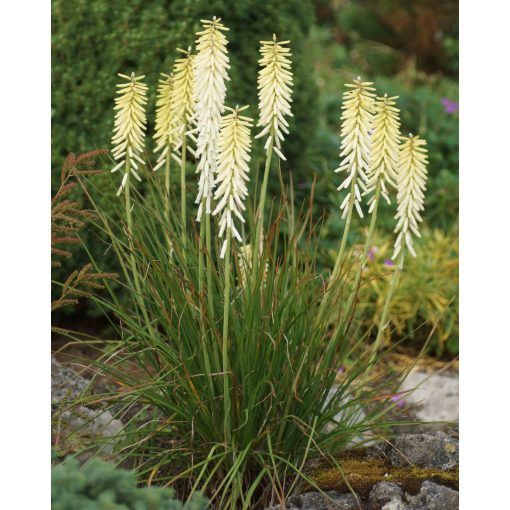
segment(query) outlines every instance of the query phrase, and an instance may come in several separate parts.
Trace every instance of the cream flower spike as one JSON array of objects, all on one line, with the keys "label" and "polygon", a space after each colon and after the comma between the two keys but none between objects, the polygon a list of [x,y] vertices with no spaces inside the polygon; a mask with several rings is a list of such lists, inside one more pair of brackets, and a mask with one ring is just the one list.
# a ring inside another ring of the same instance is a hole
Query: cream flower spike
[{"label": "cream flower spike", "polygon": [[366,190],[365,194],[372,195],[368,201],[369,209],[369,213],[372,213],[375,206],[375,193],[379,184],[382,195],[390,205],[386,183],[396,188],[397,170],[398,165],[401,134],[400,133],[399,109],[395,107],[397,96],[389,97],[385,94],[383,98],[377,98],[374,104],[373,133],[371,137],[371,149],[369,169],[367,175]]},{"label": "cream flower spike", "polygon": [[156,110],[155,131],[154,138],[156,142],[156,146],[153,152],[160,152],[155,166],[152,171],[158,170],[165,163],[167,155],[173,151],[177,142],[175,134],[175,123],[173,115],[173,100],[174,78],[173,74],[168,75],[164,73],[160,73],[162,77],[159,81],[156,104]]},{"label": "cream flower spike", "polygon": [[[225,108],[230,112],[221,119],[221,127],[218,145],[218,170],[215,182],[217,186],[214,197],[218,202],[212,215],[221,214],[219,225],[219,237],[223,237],[227,230],[242,243],[242,238],[235,227],[234,218],[238,218],[240,222],[245,223],[242,213],[245,209],[244,201],[248,193],[246,183],[248,179],[251,144],[250,129],[254,120],[238,114],[249,107],[245,106],[241,108]],[[225,239],[221,248],[220,258],[224,258],[227,246],[227,240]]]},{"label": "cream flower spike", "polygon": [[[375,94],[372,82],[363,82],[359,77],[350,84],[345,84],[351,89],[343,93],[341,139],[342,137],[340,157],[342,163],[334,172],[347,172],[347,176],[337,189],[348,189],[354,179],[354,205],[360,217],[364,217],[360,206],[361,198],[360,189],[366,193],[367,172],[369,168],[370,148],[370,135],[372,127],[373,107]],[[349,202],[351,197],[351,189],[341,204],[343,218],[347,215]]]},{"label": "cream flower spike", "polygon": [[281,159],[286,160],[281,151],[281,143],[284,139],[284,135],[289,133],[288,129],[289,125],[284,116],[293,116],[291,111],[293,76],[291,71],[290,48],[284,46],[291,41],[282,41],[278,42],[274,33],[272,41],[261,41],[260,53],[262,57],[259,61],[260,68],[258,78],[258,91],[260,116],[257,126],[264,129],[254,137],[258,138],[268,135],[264,148],[267,149],[273,138],[273,150]]},{"label": "cream flower spike", "polygon": [[114,134],[112,140],[113,148],[112,155],[115,160],[120,160],[111,172],[115,172],[124,166],[124,175],[116,196],[121,194],[131,173],[138,181],[142,181],[137,172],[139,168],[138,164],[145,165],[144,161],[140,156],[144,149],[144,139],[146,127],[146,116],[145,111],[147,86],[141,82],[145,77],[144,75],[136,77],[134,73],[129,76],[121,74],[117,75],[128,82],[117,85],[117,92],[118,96],[115,100],[114,110],[117,110],[114,123]]},{"label": "cream flower spike", "polygon": [[[183,54],[183,58],[176,59],[173,69],[173,81],[171,107],[171,115],[174,120],[174,129],[173,134],[176,140],[175,150],[178,150],[182,144],[183,137],[185,133],[196,143],[196,139],[191,130],[194,124],[195,97],[194,94],[194,64],[195,56],[191,52],[191,46],[186,51],[177,47],[177,51]],[[194,153],[188,145],[188,150],[194,154]]]},{"label": "cream flower spike", "polygon": [[229,80],[227,72],[230,67],[226,48],[227,40],[223,32],[228,30],[221,22],[220,18],[215,17],[211,20],[201,20],[204,30],[197,33],[198,38],[196,42],[197,55],[194,60],[195,92],[195,111],[198,136],[197,141],[196,156],[199,160],[196,171],[199,175],[199,190],[195,203],[199,204],[197,221],[201,221],[203,205],[202,201],[205,200],[206,209],[205,213],[210,215],[216,169],[217,149],[217,141],[226,92],[225,81]]},{"label": "cream flower spike", "polygon": [[397,224],[394,232],[398,233],[394,247],[393,260],[401,254],[400,268],[403,264],[404,246],[408,249],[412,256],[416,257],[411,234],[421,238],[418,225],[422,220],[420,212],[424,210],[424,192],[426,188],[428,158],[425,140],[421,139],[418,135],[414,136],[410,134],[401,147],[399,164],[397,174],[397,182],[398,190],[397,197],[398,207],[396,216]]}]

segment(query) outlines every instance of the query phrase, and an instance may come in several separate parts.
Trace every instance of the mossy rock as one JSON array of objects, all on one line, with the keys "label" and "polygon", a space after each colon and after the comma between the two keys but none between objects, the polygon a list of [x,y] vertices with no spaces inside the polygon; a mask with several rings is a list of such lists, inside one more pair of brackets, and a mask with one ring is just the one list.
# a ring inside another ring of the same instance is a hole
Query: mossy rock
[{"label": "mossy rock", "polygon": [[[324,491],[334,490],[340,493],[354,491],[363,497],[367,497],[374,484],[381,481],[389,481],[399,483],[405,491],[415,494],[419,491],[423,482],[427,480],[458,490],[459,471],[458,467],[445,471],[438,468],[424,468],[415,466],[407,467],[394,467],[385,457],[375,457],[369,454],[369,448],[349,451],[336,458],[339,468],[332,463],[322,465],[313,470],[310,474],[310,478]],[[302,493],[315,488],[308,484],[302,488]]]}]

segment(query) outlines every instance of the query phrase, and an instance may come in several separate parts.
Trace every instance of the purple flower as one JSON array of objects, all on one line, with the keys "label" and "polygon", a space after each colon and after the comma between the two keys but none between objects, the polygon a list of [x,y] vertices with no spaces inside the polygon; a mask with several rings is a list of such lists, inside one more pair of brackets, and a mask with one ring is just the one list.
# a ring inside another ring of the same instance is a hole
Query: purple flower
[{"label": "purple flower", "polygon": [[390,267],[395,265],[395,263],[390,259],[388,259],[386,258],[383,263],[386,266],[390,266]]},{"label": "purple flower", "polygon": [[458,111],[459,109],[459,104],[456,102],[447,98],[441,98],[441,102],[443,106],[444,110],[447,114],[452,114]]},{"label": "purple flower", "polygon": [[345,373],[345,369],[344,367],[340,367],[337,369],[337,373],[340,374],[341,374]]},{"label": "purple flower", "polygon": [[406,401],[403,398],[402,394],[398,393],[394,395],[389,399],[393,402],[395,402],[398,408],[402,408],[406,405]]},{"label": "purple flower", "polygon": [[367,255],[368,260],[372,261],[375,259],[375,255],[376,255],[378,251],[378,247],[377,246],[373,246],[368,250]]}]

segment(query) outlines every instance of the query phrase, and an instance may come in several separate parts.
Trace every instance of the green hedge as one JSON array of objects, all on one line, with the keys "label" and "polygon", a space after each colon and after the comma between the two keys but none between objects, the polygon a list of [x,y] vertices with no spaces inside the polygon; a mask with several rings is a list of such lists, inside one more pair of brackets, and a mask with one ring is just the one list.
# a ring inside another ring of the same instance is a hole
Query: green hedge
[{"label": "green hedge", "polygon": [[175,48],[193,44],[200,19],[219,15],[230,29],[228,36],[232,69],[227,98],[229,104],[251,104],[251,116],[257,117],[257,103],[256,86],[259,40],[271,38],[273,31],[282,38],[291,40],[295,74],[294,123],[301,130],[293,129],[285,150],[291,165],[299,163],[315,130],[317,117],[316,86],[312,76],[312,66],[306,51],[307,37],[314,20],[312,0],[265,1],[253,0],[129,0],[52,0],[52,161],[57,167],[69,152],[81,152],[97,148],[109,147],[113,122],[112,110],[117,72],[146,74],[150,92],[148,119],[149,125],[148,133],[152,134],[154,115],[154,99],[158,77],[161,72],[168,72],[176,55]]}]

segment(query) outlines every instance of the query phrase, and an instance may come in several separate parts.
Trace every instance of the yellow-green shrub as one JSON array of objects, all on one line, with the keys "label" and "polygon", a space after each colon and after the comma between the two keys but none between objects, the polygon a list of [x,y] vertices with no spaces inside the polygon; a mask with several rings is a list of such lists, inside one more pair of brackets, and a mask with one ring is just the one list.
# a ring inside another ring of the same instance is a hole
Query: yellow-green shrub
[{"label": "yellow-green shrub", "polygon": [[[415,243],[418,258],[407,257],[405,270],[400,276],[398,287],[391,303],[390,312],[390,327],[385,330],[385,341],[394,340],[407,336],[421,345],[427,338],[434,326],[435,328],[430,340],[430,345],[437,355],[458,353],[458,228],[456,227],[447,232],[437,229],[423,228],[422,239]],[[362,320],[366,328],[376,327],[381,316],[388,288],[395,266],[391,264],[392,245],[390,241],[376,235],[364,270],[365,276],[358,298],[357,316]]]}]

